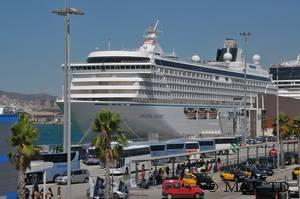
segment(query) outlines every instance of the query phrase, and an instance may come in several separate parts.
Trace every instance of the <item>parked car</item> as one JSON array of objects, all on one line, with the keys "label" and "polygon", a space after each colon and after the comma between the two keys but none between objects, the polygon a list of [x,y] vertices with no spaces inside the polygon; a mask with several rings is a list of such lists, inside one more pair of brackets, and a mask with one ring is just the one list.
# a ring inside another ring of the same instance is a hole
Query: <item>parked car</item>
[{"label": "parked car", "polygon": [[[78,169],[80,170],[75,170],[71,171],[71,183],[87,183],[89,180],[89,172],[85,169]],[[56,183],[61,184],[67,184],[67,172],[66,172],[62,175],[57,177],[55,181]]]},{"label": "parked car", "polygon": [[189,185],[193,187],[195,187],[197,184],[197,179],[195,175],[191,173],[187,173],[187,175],[186,173],[182,179],[183,184],[185,185]]},{"label": "parked car", "polygon": [[205,190],[215,190],[217,187],[216,183],[215,183],[211,177],[212,176],[208,173],[196,173],[194,174],[196,177],[197,181],[197,185],[201,188]]},{"label": "parked car", "polygon": [[299,192],[298,185],[296,180],[292,181],[289,181],[287,182],[288,186],[288,198],[297,197],[298,199],[299,195]]},{"label": "parked car", "polygon": [[220,177],[225,181],[235,181],[240,182],[244,180],[246,177],[247,179],[247,175],[238,169],[233,169],[229,170],[225,170],[220,173]]},{"label": "parked car", "polygon": [[294,152],[286,152],[284,155],[284,161],[285,165],[289,165],[294,164],[297,162],[298,162],[298,154]]},{"label": "parked car", "polygon": [[255,191],[256,187],[262,185],[262,180],[252,179],[245,179],[241,185],[240,187],[240,191],[241,191],[243,195],[253,195]]},{"label": "parked car", "polygon": [[300,167],[296,167],[292,172],[292,179],[295,180],[296,180],[298,175],[300,175]]},{"label": "parked car", "polygon": [[258,169],[263,172],[268,176],[272,176],[274,172],[273,171],[271,167],[265,164],[259,164],[255,167]]},{"label": "parked car", "polygon": [[245,167],[241,167],[242,172],[246,173],[245,174],[251,178],[260,179],[265,180],[267,176],[267,174],[261,171],[255,167],[253,166],[243,166]]},{"label": "parked car", "polygon": [[162,194],[163,198],[169,198],[167,199],[176,198],[195,198],[199,199],[200,198],[204,198],[204,194],[203,190],[199,187],[193,187],[188,185],[184,185],[182,181],[180,180],[165,180],[163,181],[162,190]]},{"label": "parked car", "polygon": [[287,194],[286,192],[287,186],[286,188],[285,184],[279,185],[281,184],[273,184],[275,185],[269,184],[265,184],[256,187],[255,192],[256,199],[283,199],[287,198]]}]

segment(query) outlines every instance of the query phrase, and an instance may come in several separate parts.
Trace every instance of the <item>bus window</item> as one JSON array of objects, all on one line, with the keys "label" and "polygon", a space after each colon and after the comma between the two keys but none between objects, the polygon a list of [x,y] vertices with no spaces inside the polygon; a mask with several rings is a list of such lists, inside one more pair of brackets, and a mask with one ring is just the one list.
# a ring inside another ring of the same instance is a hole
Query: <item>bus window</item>
[{"label": "bus window", "polygon": [[170,150],[175,149],[182,149],[183,151],[184,147],[184,144],[167,144],[167,148],[168,150],[172,149]]},{"label": "bus window", "polygon": [[150,148],[151,152],[154,151],[164,151],[165,149],[165,145],[151,145]]}]

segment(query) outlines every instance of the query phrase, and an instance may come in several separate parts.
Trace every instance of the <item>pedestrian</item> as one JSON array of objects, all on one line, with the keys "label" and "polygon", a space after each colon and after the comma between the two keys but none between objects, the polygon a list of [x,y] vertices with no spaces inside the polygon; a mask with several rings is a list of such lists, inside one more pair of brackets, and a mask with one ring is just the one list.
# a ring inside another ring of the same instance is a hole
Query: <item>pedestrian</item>
[{"label": "pedestrian", "polygon": [[32,199],[41,199],[41,197],[38,186],[34,186],[33,189],[32,195]]},{"label": "pedestrian", "polygon": [[166,169],[166,175],[168,179],[169,176],[170,168],[167,166]]},{"label": "pedestrian", "polygon": [[40,192],[40,197],[43,198],[44,194],[44,189],[42,188]]},{"label": "pedestrian", "polygon": [[141,173],[141,187],[143,188],[144,187],[145,179],[145,166],[146,165],[142,164]]},{"label": "pedestrian", "polygon": [[52,199],[54,195],[53,194],[51,187],[49,187],[47,192],[46,197],[48,199]]},{"label": "pedestrian", "polygon": [[158,175],[158,184],[161,184],[162,183],[163,173],[162,168],[159,168]]},{"label": "pedestrian", "polygon": [[57,189],[57,199],[62,199],[61,191],[61,187],[59,186]]},{"label": "pedestrian", "polygon": [[176,171],[176,176],[179,177],[180,171],[180,164],[177,164]]}]

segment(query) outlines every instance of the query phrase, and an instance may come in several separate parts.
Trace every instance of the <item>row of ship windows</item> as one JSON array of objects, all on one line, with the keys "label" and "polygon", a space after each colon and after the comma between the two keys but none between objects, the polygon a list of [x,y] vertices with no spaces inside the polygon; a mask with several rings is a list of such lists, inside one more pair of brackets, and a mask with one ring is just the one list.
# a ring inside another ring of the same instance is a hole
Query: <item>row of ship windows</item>
[{"label": "row of ship windows", "polygon": [[167,74],[181,76],[185,76],[195,78],[201,78],[208,79],[212,79],[212,75],[203,74],[199,73],[196,73],[184,71],[172,69],[164,68],[157,67],[157,71],[160,72]]},{"label": "row of ship windows", "polygon": [[[226,88],[239,89],[244,89],[244,85],[233,84],[223,83],[219,83],[211,81],[194,80],[183,78],[179,78],[169,77],[157,76],[157,75],[152,78],[155,80],[159,80],[163,81],[164,80],[171,83],[175,83],[192,84],[196,84],[204,86],[222,87]],[[247,81],[248,87],[250,86],[248,85],[254,85],[252,81]]]},{"label": "row of ship windows", "polygon": [[103,71],[108,70],[138,70],[151,69],[155,67],[152,65],[100,65],[94,66],[71,66],[71,70],[75,71],[76,70],[99,70]]},{"label": "row of ship windows", "polygon": [[[222,89],[212,88],[212,89],[205,87],[189,86],[180,85],[170,84],[172,85],[166,84],[162,84],[146,82],[140,82],[140,85],[143,86],[150,88],[164,89],[177,90],[186,91],[203,92],[218,92],[240,94],[242,93],[236,90]],[[251,90],[257,90],[254,88],[249,88],[249,87],[246,89]]]},{"label": "row of ship windows", "polygon": [[140,90],[139,92],[138,90],[138,94],[147,95],[158,96],[162,96],[178,98],[184,98],[195,99],[199,98],[208,99],[217,99],[219,100],[228,99],[232,100],[232,96],[212,95],[203,94],[187,93],[169,93],[165,92],[153,91],[145,90],[147,91]]},{"label": "row of ship windows", "polygon": [[[219,80],[219,76],[215,75],[216,76],[204,74],[199,73],[191,72],[190,72],[178,70],[166,68],[157,67],[157,71],[160,72],[167,74],[179,76],[183,76],[191,78],[199,78],[211,80]],[[251,85],[264,86],[264,87],[268,85],[267,84],[262,82],[256,81],[247,81],[247,84]],[[240,83],[244,83],[244,80],[236,79],[232,79],[233,82]],[[227,77],[225,77],[225,81],[229,81],[229,78]],[[177,77],[174,79],[178,79]]]}]

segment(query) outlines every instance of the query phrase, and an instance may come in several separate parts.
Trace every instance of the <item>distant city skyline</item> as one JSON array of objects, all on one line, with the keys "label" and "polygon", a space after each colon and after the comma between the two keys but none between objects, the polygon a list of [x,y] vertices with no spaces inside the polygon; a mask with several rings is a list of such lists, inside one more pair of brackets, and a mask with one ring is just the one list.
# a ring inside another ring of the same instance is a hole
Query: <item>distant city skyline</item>
[{"label": "distant city skyline", "polygon": [[[222,47],[225,38],[232,38],[238,40],[240,48],[244,48],[244,43],[239,33],[246,31],[253,33],[248,42],[248,48],[247,61],[252,61],[253,54],[259,54],[261,58],[261,63],[266,70],[270,65],[293,59],[300,53],[299,24],[300,14],[299,10],[300,1],[296,0],[283,1],[277,0],[265,0],[239,1],[235,0],[221,1],[217,0],[165,1],[154,0],[149,2],[141,0],[121,1],[114,0],[106,1],[94,1],[68,0],[69,6],[78,8],[85,12],[85,16],[71,16],[71,62],[85,62],[89,52],[97,49],[107,49],[109,39],[112,50],[139,48],[143,41],[143,35],[146,28],[158,19],[161,32],[159,40],[161,45],[165,52],[170,52],[174,49],[178,57],[189,60],[195,53],[205,60],[211,60],[215,58],[217,49]],[[60,96],[62,92],[63,78],[63,73],[61,65],[64,61],[64,40],[63,18],[50,13],[54,9],[64,7],[64,0],[46,1],[28,0],[24,1],[12,0],[1,1],[0,23],[1,27],[0,38],[0,52],[1,67],[0,90],[23,93],[48,93],[52,95]]]}]

